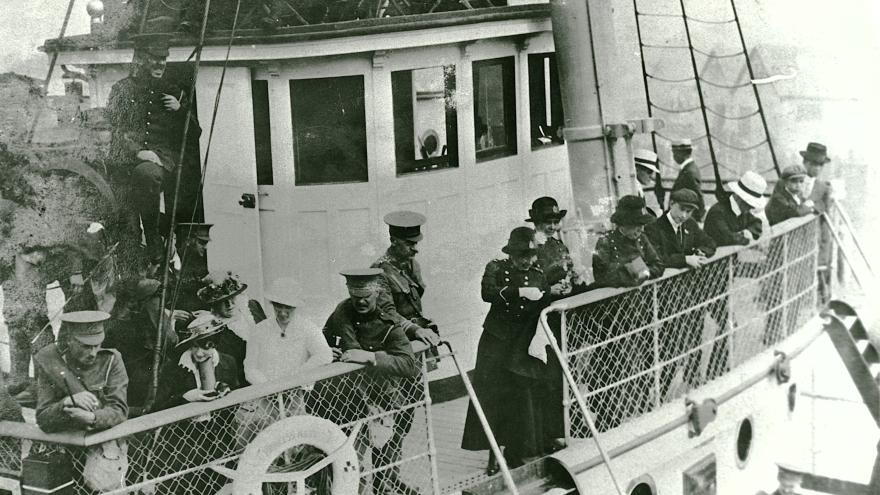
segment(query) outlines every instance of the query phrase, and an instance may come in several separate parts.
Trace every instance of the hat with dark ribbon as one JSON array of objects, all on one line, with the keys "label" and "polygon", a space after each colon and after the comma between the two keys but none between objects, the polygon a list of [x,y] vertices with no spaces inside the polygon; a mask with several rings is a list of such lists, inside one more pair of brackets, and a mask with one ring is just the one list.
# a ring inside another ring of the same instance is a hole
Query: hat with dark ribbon
[{"label": "hat with dark ribbon", "polygon": [[827,147],[821,143],[809,142],[806,150],[799,151],[799,154],[807,161],[818,164],[824,164],[830,162],[831,160],[827,155]]},{"label": "hat with dark ribbon", "polygon": [[196,342],[206,339],[215,335],[222,331],[226,324],[209,312],[199,312],[194,320],[187,325],[188,336],[177,344],[177,348],[187,347]]},{"label": "hat with dark ribbon", "polygon": [[367,268],[363,269],[348,269],[339,273],[345,277],[348,290],[350,295],[357,297],[367,297],[373,294],[378,287],[379,282],[379,278],[383,273],[382,269],[376,268]]},{"label": "hat with dark ribbon", "polygon": [[179,239],[183,240],[190,237],[206,241],[211,241],[210,230],[213,224],[205,223],[195,223],[185,222],[176,224],[176,232]]},{"label": "hat with dark ribbon", "polygon": [[685,188],[675,190],[671,195],[670,199],[672,203],[689,206],[694,209],[699,208],[699,197],[695,191]]},{"label": "hat with dark ribbon", "polygon": [[537,223],[561,220],[568,212],[564,209],[560,210],[557,202],[554,198],[544,196],[533,201],[532,206],[529,210],[529,218],[525,219],[526,222],[530,222]]},{"label": "hat with dark ribbon", "polygon": [[636,167],[642,167],[651,171],[654,173],[660,173],[658,166],[658,158],[657,154],[649,150],[641,149],[636,149],[633,153],[634,160]]},{"label": "hat with dark ribbon", "polygon": [[420,228],[427,220],[425,216],[417,212],[401,210],[389,213],[384,216],[383,220],[389,227],[389,233],[391,237],[407,240],[413,242],[419,242],[423,237]]},{"label": "hat with dark ribbon", "polygon": [[73,312],[65,313],[60,317],[64,331],[71,337],[83,344],[93,346],[100,345],[103,341],[105,336],[103,324],[111,317],[108,313],[101,311],[77,311]]},{"label": "hat with dark ribbon", "polygon": [[655,219],[646,210],[646,204],[644,198],[633,195],[626,195],[619,199],[615,212],[611,215],[611,221],[618,226],[627,226],[646,225]]},{"label": "hat with dark ribbon", "polygon": [[169,54],[169,47],[171,35],[167,33],[145,33],[132,36],[131,38],[134,45],[134,49],[136,53],[142,53],[150,55],[157,58],[166,58]]},{"label": "hat with dark ribbon", "polygon": [[729,183],[728,186],[731,191],[753,208],[763,208],[765,204],[763,195],[766,190],[767,186],[766,180],[760,175],[753,171],[746,171],[738,181]]},{"label": "hat with dark ribbon", "polygon": [[197,297],[208,305],[212,304],[237,296],[247,289],[247,284],[242,283],[236,274],[228,272],[218,272],[212,273],[204,277],[201,282],[205,285],[197,291]]},{"label": "hat with dark ribbon", "polygon": [[534,240],[535,231],[528,227],[517,227],[511,231],[506,245],[500,250],[509,255],[531,255],[537,252]]},{"label": "hat with dark ribbon", "polygon": [[783,169],[779,177],[784,180],[789,180],[795,178],[802,177],[806,177],[807,173],[805,169],[802,165],[789,165]]},{"label": "hat with dark ribbon", "polygon": [[679,139],[672,142],[671,147],[674,150],[692,150],[693,144],[691,139]]}]

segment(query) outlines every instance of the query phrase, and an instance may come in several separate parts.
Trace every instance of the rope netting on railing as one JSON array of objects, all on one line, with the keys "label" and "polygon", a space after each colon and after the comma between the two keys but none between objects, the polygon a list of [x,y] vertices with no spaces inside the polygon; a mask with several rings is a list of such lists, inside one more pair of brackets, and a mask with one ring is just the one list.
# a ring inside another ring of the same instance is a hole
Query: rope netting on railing
[{"label": "rope netting on railing", "polygon": [[[816,313],[817,291],[816,279],[819,226],[819,217],[780,223],[760,241],[746,248],[721,248],[711,262],[697,269],[678,271],[633,289],[602,289],[610,294],[584,295],[584,304],[570,305],[561,314],[563,352],[600,433],[684,396],[687,392],[716,378],[792,334]],[[589,437],[589,429],[567,386],[566,429],[572,438]]]},{"label": "rope netting on railing", "polygon": [[[438,358],[421,355],[422,373],[416,378],[387,377],[363,368],[311,381],[297,380],[301,385],[265,395],[243,394],[247,389],[236,390],[215,407],[209,403],[191,404],[130,420],[115,428],[95,435],[102,437],[88,444],[113,438],[125,440],[129,465],[124,487],[102,493],[214,494],[232,481],[222,473],[232,473],[247,445],[266,427],[286,417],[308,415],[326,419],[338,425],[345,435],[358,431],[354,444],[360,469],[360,493],[434,493],[436,475],[433,438],[430,434],[426,372],[427,360]],[[306,433],[302,446],[288,449],[270,463],[267,473],[302,472],[341,447],[337,445],[317,445]],[[73,466],[76,494],[94,494],[82,480],[86,447],[25,440],[31,454],[43,458],[61,455]],[[262,491],[270,494],[328,493],[332,480],[332,465],[305,480],[307,486],[297,488],[289,483],[264,483]],[[22,452],[17,437],[0,438],[0,468],[12,472],[20,471]],[[332,365],[349,369],[353,365]]]}]

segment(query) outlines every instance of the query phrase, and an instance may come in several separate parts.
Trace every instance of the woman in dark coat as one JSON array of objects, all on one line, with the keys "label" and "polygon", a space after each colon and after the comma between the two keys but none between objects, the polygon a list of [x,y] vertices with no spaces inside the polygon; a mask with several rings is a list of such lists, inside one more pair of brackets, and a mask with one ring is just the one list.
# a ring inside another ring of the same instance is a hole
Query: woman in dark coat
[{"label": "woman in dark coat", "polygon": [[[197,295],[210,310],[211,314],[224,324],[224,328],[215,339],[219,352],[226,354],[233,359],[239,374],[237,381],[243,385],[247,384],[244,374],[244,364],[247,341],[256,324],[250,311],[243,303],[239,303],[237,299],[247,288],[247,284],[242,283],[234,273],[228,271],[212,273],[202,279],[204,286],[198,291]],[[193,315],[201,315],[204,311],[196,311]]]},{"label": "woman in dark coat", "polygon": [[[550,292],[543,273],[537,265],[537,253],[534,242],[534,231],[526,227],[520,227],[513,230],[506,246],[501,250],[510,257],[489,262],[484,272],[481,285],[482,300],[492,304],[483,325],[483,330],[478,348],[473,380],[476,393],[498,445],[505,447],[504,456],[510,468],[522,465],[524,458],[541,452],[543,445],[535,445],[536,439],[543,436],[536,430],[541,427],[540,420],[532,414],[532,404],[525,384],[540,376],[540,361],[528,355],[528,346],[534,334],[540,312],[550,301]],[[472,403],[468,410],[461,447],[468,450],[489,450],[489,443]],[[491,454],[487,472],[497,472],[497,463]]]},{"label": "woman in dark coat", "polygon": [[[165,366],[161,375],[155,409],[160,410],[195,402],[204,402],[216,400],[240,386],[239,371],[232,357],[218,351],[218,339],[225,328],[224,323],[207,313],[199,316],[187,327],[191,334],[177,345],[178,349],[182,351],[178,360],[171,360]],[[156,477],[196,467],[213,460],[232,455],[236,451],[234,415],[232,410],[226,408],[164,427],[152,452],[163,452],[162,458],[155,460],[150,472]],[[203,469],[165,481],[159,493],[180,493],[191,490],[197,493],[215,493],[225,484],[225,478],[210,469]]]},{"label": "woman in dark coat", "polygon": [[[543,271],[546,283],[550,288],[551,301],[561,299],[586,291],[586,285],[581,276],[576,270],[568,248],[559,237],[562,218],[566,216],[567,210],[560,210],[557,201],[550,197],[540,197],[533,202],[526,221],[534,223],[538,264]],[[535,383],[536,387],[534,391],[535,409],[543,409],[543,438],[541,442],[545,451],[554,451],[564,447],[563,380],[561,366],[554,352],[547,352],[547,365],[541,367],[542,379]],[[548,323],[558,344],[562,349],[561,334],[561,324],[559,314],[555,312],[548,315]]]}]

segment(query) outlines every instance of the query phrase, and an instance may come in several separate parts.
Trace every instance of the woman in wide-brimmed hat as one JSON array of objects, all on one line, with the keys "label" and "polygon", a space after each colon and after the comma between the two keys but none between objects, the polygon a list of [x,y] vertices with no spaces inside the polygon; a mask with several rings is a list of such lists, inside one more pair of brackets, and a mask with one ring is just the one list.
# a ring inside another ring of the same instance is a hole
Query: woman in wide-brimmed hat
[{"label": "woman in wide-brimmed hat", "polygon": [[197,292],[197,296],[210,308],[210,312],[225,325],[226,329],[219,339],[219,348],[221,352],[228,354],[234,359],[240,373],[239,378],[241,382],[245,384],[244,367],[244,362],[246,354],[246,344],[256,324],[252,315],[245,304],[240,301],[242,295],[247,288],[247,284],[242,283],[235,273],[228,271],[223,272],[213,272],[202,279],[203,287]]},{"label": "woman in wide-brimmed hat", "polygon": [[[485,268],[481,285],[482,298],[491,305],[483,325],[483,331],[479,342],[474,373],[474,387],[492,431],[499,445],[505,447],[504,456],[511,467],[521,465],[526,457],[539,454],[544,447],[538,439],[543,436],[536,430],[541,424],[529,410],[532,403],[523,393],[528,387],[523,385],[523,381],[535,379],[529,374],[535,369],[529,366],[531,360],[536,367],[542,363],[528,355],[529,342],[534,334],[540,312],[550,301],[549,286],[545,283],[544,274],[537,265],[537,252],[534,241],[534,231],[527,227],[518,227],[511,232],[507,243],[502,249],[508,258],[490,261]],[[468,410],[461,447],[468,450],[485,450],[490,447],[472,404]],[[486,470],[491,473],[498,470],[493,456]]]},{"label": "woman in wide-brimmed hat", "polygon": [[611,219],[616,228],[600,238],[597,242],[593,258],[593,274],[597,285],[613,287],[636,286],[648,279],[659,277],[664,272],[664,267],[656,251],[643,231],[646,224],[654,221],[654,217],[647,213],[644,198],[632,195],[621,197]]}]

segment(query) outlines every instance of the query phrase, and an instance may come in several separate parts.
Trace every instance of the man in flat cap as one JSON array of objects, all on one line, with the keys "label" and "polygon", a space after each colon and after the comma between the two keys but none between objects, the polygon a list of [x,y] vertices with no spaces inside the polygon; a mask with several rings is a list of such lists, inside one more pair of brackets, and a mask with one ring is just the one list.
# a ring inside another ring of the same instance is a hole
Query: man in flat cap
[{"label": "man in flat cap", "polygon": [[[659,160],[657,154],[652,151],[644,149],[636,149],[633,152],[637,183],[639,195],[646,199],[647,211],[656,218],[662,210],[662,187],[656,187],[660,177]],[[650,189],[655,189],[653,196],[655,199],[651,200],[645,192]],[[656,202],[656,204],[647,204]]]},{"label": "man in flat cap", "polygon": [[[166,62],[169,36],[158,34],[145,34],[134,37],[135,48],[131,75],[113,85],[108,99],[107,116],[113,129],[110,156],[116,167],[114,180],[129,184],[130,199],[143,227],[143,232],[151,256],[159,256],[163,253],[159,217],[159,194],[164,192],[166,208],[169,212],[173,201],[172,194],[176,168],[178,164],[188,105],[194,104],[185,90],[170,80],[166,74]],[[199,162],[197,140],[201,131],[194,116],[190,122],[187,139],[186,163]]]},{"label": "man in flat cap", "polygon": [[425,215],[410,211],[396,211],[385,215],[384,220],[389,227],[390,245],[385,254],[373,263],[372,268],[380,268],[383,272],[383,287],[386,293],[382,296],[390,295],[397,313],[415,324],[407,329],[407,335],[410,340],[419,340],[433,347],[440,343],[438,326],[430,319],[423,315],[421,298],[424,294],[426,285],[422,277],[419,264],[414,258],[418,252],[417,245],[423,238],[421,227],[426,221]]},{"label": "man in flat cap", "polygon": [[[645,227],[645,232],[665,266],[673,268],[683,268],[698,269],[708,262],[708,258],[715,254],[716,248],[714,241],[701,229],[691,216],[699,206],[697,194],[689,189],[678,189],[671,194],[669,210],[654,222]],[[701,351],[687,353],[699,346],[702,334],[705,309],[697,308],[679,317],[673,318],[663,325],[659,334],[660,359],[666,361],[688,353],[682,360],[685,382],[691,385],[697,385],[697,377],[701,360]],[[680,277],[680,290],[704,297],[715,284],[711,278],[718,275],[714,270],[710,272],[698,271]],[[689,301],[681,301],[677,298],[671,298],[660,306],[661,318],[688,310]],[[670,386],[679,361],[662,368],[660,382],[661,394],[665,395]]]},{"label": "man in flat cap", "polygon": [[[350,297],[339,303],[324,325],[323,332],[329,344],[340,361],[366,365],[369,378],[365,383],[364,401],[382,410],[396,409],[407,404],[416,392],[410,389],[418,384],[415,380],[406,379],[418,377],[420,370],[406,332],[414,324],[387,307],[380,307],[378,301],[381,291],[383,271],[378,268],[343,270]],[[367,442],[372,448],[372,466],[380,468],[400,461],[403,441],[412,423],[412,415],[399,413],[394,417],[391,437],[380,446],[379,439],[367,438]],[[381,493],[385,490],[400,493],[419,493],[403,484],[398,475],[399,469],[389,468],[376,473],[373,482],[374,491]]]},{"label": "man in flat cap", "polygon": [[808,173],[802,165],[790,165],[782,170],[779,181],[775,187],[766,208],[766,215],[771,226],[789,219],[807,215],[815,212],[814,202],[810,199],[804,199],[804,184]]},{"label": "man in flat cap", "polygon": [[67,430],[103,430],[119,424],[127,418],[128,408],[126,399],[128,379],[125,367],[120,354],[114,350],[100,348],[104,338],[104,323],[111,315],[98,311],[79,311],[61,315],[62,326],[59,343],[45,346],[35,357],[38,397],[36,411],[37,424],[43,431],[52,432]]},{"label": "man in flat cap", "polygon": [[691,139],[681,139],[673,142],[671,146],[673,159],[676,164],[680,167],[680,171],[673,185],[673,191],[685,188],[694,191],[698,197],[698,207],[694,212],[693,217],[697,222],[701,222],[704,216],[705,212],[704,202],[702,194],[702,183],[700,169],[694,161],[692,156],[693,148]]}]

